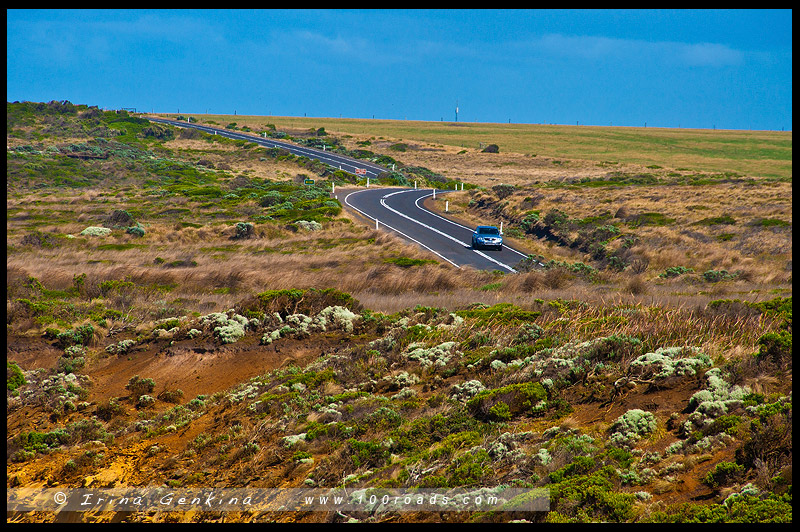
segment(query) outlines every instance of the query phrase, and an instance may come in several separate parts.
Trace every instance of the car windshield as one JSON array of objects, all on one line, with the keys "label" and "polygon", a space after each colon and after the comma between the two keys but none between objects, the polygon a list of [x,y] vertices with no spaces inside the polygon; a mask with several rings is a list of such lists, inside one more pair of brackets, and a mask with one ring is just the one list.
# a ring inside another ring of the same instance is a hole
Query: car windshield
[{"label": "car windshield", "polygon": [[478,230],[478,234],[495,235],[499,235],[499,231],[497,228],[493,227],[479,227]]}]

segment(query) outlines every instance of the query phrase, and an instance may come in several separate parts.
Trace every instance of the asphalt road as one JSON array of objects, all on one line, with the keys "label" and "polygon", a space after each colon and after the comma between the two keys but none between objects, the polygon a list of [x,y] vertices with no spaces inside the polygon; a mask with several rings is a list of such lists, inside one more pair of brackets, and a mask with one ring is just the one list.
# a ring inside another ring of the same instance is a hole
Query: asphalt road
[{"label": "asphalt road", "polygon": [[235,131],[179,121],[147,117],[150,121],[168,124],[179,127],[197,129],[207,133],[220,135],[228,138],[249,141],[265,147],[271,148],[275,147],[282,148],[296,155],[309,157],[323,162],[352,174],[356,174],[356,169],[364,169],[366,177],[375,177],[388,169],[376,164],[317,149],[305,147],[269,138],[263,138],[253,135],[241,133]]},{"label": "asphalt road", "polygon": [[[471,237],[473,228],[456,223],[426,209],[422,205],[425,198],[432,196],[433,189],[380,188],[374,187],[345,193],[342,203],[346,206],[355,210],[372,221],[377,221],[378,229],[390,230],[430,251],[442,259],[458,267],[470,266],[481,270],[500,270],[506,272],[515,272],[513,266],[528,255],[504,245],[502,250],[476,250],[471,248]],[[437,191],[438,195],[447,191]]]},{"label": "asphalt road", "polygon": [[[424,208],[422,201],[433,194],[433,189],[417,189],[372,187],[345,193],[342,203],[372,221],[377,221],[378,228],[389,230],[433,253],[442,259],[458,267],[472,267],[483,270],[499,270],[507,272],[515,272],[513,266],[527,255],[504,244],[503,250],[475,250],[471,248],[471,237],[473,229],[451,221]],[[294,154],[316,159],[353,174],[359,169],[364,169],[367,176],[374,177],[388,170],[379,165],[333,153],[224,129],[197,124],[157,118],[147,118],[152,121],[184,128],[191,128],[233,139],[245,140],[270,148],[276,147],[285,149]],[[448,191],[437,191],[438,195]]]}]

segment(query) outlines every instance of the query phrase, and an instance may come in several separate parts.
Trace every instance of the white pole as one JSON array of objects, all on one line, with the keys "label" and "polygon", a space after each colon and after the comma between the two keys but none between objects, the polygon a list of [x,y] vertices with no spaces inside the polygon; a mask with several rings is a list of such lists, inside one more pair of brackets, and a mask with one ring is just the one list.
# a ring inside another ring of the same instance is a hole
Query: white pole
[{"label": "white pole", "polygon": [[332,182],[332,194],[335,194],[335,184],[336,183]]},{"label": "white pole", "polygon": [[501,220],[500,228],[500,232],[502,235],[503,231],[503,223]]},{"label": "white pole", "polygon": [[414,189],[417,189],[417,182],[415,179],[414,184]]},{"label": "white pole", "polygon": [[376,217],[376,230],[380,229],[379,228],[378,224],[378,220]]},{"label": "white pole", "polygon": [[433,192],[433,198],[435,201],[435,194],[436,190],[434,187]]},{"label": "white pole", "polygon": [[371,178],[367,177],[367,182],[366,186],[369,187],[369,179]]},{"label": "white pole", "polygon": [[449,201],[450,200],[446,201],[446,206],[445,211],[448,212],[449,212]]}]

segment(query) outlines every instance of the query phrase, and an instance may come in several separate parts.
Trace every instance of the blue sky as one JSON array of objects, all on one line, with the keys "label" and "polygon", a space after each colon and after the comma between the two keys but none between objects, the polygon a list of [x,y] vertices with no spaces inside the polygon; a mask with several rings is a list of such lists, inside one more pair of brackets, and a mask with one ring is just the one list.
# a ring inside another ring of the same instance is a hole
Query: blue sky
[{"label": "blue sky", "polygon": [[143,111],[453,121],[457,104],[459,122],[502,122],[699,128],[792,130],[792,10],[112,10],[7,10],[7,101],[62,101],[110,108],[133,107]]}]

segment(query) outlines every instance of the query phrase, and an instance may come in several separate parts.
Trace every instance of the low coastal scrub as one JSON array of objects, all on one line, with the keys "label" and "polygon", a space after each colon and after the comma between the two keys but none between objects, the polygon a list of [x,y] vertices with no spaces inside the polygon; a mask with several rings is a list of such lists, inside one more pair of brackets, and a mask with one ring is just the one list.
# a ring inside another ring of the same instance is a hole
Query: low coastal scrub
[{"label": "low coastal scrub", "polygon": [[[453,185],[454,177],[475,169],[427,169],[428,162],[476,159],[489,173],[483,188],[473,184],[450,195],[452,212],[475,220],[504,221],[509,239],[519,239],[529,254],[513,274],[453,268],[387,234],[354,222],[331,193],[331,185],[356,184],[355,176],[283,152],[150,123],[126,113],[54,102],[9,104],[7,323],[7,487],[163,486],[174,489],[235,486],[368,490],[468,490],[486,495],[508,485],[548,497],[549,512],[448,512],[449,520],[479,522],[791,522],[792,394],[791,267],[783,268],[791,217],[783,210],[786,182],[765,178],[765,189],[751,176],[657,168],[631,171],[612,159],[583,170],[571,161],[526,155],[466,148],[447,160],[449,148],[391,139],[338,136],[333,127],[298,129],[228,118],[218,126],[296,140],[397,166],[377,181],[383,184]],[[129,521],[412,521],[432,518],[375,504],[360,512],[133,512],[122,517]],[[762,213],[729,204],[744,188]],[[498,176],[506,165],[525,178],[510,184]],[[78,519],[111,520],[121,516],[87,512]],[[54,520],[55,516],[14,514],[13,520]]]}]

